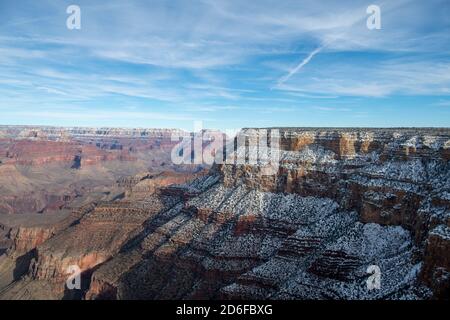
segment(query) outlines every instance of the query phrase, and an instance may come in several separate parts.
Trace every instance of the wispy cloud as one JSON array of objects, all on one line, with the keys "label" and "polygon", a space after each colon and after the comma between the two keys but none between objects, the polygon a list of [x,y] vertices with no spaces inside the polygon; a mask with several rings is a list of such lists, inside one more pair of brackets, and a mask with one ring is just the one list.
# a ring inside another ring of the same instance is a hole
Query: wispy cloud
[{"label": "wispy cloud", "polygon": [[[86,106],[84,119],[95,115],[112,123],[120,123],[119,118],[130,115],[116,112],[132,105],[136,116],[160,118],[164,113],[183,116],[170,118],[175,122],[201,115],[227,123],[242,121],[253,122],[255,114],[261,115],[261,121],[283,124],[311,118],[317,114],[333,114],[331,101],[343,104],[358,96],[360,105],[369,104],[375,99],[399,99],[403,96],[424,98],[423,105],[434,105],[437,100],[448,101],[450,94],[450,37],[450,23],[441,6],[448,5],[445,0],[420,1],[404,0],[379,2],[382,12],[382,30],[366,29],[366,0],[343,1],[287,0],[280,1],[266,0],[247,2],[236,0],[195,0],[187,2],[182,0],[147,2],[132,0],[126,2],[111,0],[106,4],[93,5],[89,0],[77,0],[82,12],[82,30],[68,31],[65,25],[67,1],[40,1],[24,0],[20,7],[11,2],[2,2],[0,13],[0,107],[20,109],[23,114],[8,114],[10,121],[24,121],[38,114],[58,122],[66,111],[69,118],[75,115],[68,108]],[[420,110],[417,105],[410,115],[418,114]],[[106,108],[113,110],[110,116],[103,113]],[[339,119],[330,116],[327,120],[331,122]],[[313,109],[315,105],[328,109]]]},{"label": "wispy cloud", "polygon": [[372,61],[373,65],[354,64],[344,60],[328,64],[325,69],[320,67],[310,70],[309,76],[296,79],[288,85],[282,85],[276,88],[290,92],[307,94],[364,97],[385,97],[397,94],[414,96],[427,95],[448,95],[450,86],[450,62],[435,62],[411,61],[395,59],[388,61]]}]

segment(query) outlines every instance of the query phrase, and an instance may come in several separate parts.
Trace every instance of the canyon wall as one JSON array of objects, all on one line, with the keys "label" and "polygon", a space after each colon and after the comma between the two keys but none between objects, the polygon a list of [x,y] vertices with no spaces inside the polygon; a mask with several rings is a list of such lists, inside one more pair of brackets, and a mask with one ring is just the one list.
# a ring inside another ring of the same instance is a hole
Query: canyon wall
[{"label": "canyon wall", "polygon": [[[123,199],[95,204],[81,219],[37,246],[35,258],[25,276],[0,292],[0,298],[41,298],[46,295],[56,298],[115,299],[424,299],[449,297],[450,172],[449,167],[450,130],[445,129],[307,129],[279,129],[279,158],[275,174],[267,175],[266,165],[229,163],[215,165],[206,175],[200,173],[192,182],[180,177],[164,179],[160,176],[144,174],[118,182],[127,189]],[[76,293],[65,290],[66,269],[69,264],[78,264],[83,272],[83,288]],[[381,286],[373,289],[367,285],[372,270],[380,270]],[[264,130],[243,130],[244,135],[266,135]]]},{"label": "canyon wall", "polygon": [[166,129],[108,129],[40,127],[16,126],[0,126],[0,214],[15,214],[53,212],[85,204],[93,199],[106,200],[105,192],[112,192],[108,189],[117,179],[147,171],[157,172],[163,170],[171,170],[170,152],[176,142],[171,141],[171,135],[182,131]]}]

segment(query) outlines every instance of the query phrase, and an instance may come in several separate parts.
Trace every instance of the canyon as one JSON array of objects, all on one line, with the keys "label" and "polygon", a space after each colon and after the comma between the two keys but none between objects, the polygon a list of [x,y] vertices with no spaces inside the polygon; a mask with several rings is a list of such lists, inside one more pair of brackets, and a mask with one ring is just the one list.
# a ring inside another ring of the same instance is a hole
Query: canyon
[{"label": "canyon", "polygon": [[[360,129],[356,128],[289,128],[243,129],[240,133],[246,139],[263,139],[271,130],[279,133],[279,161],[275,174],[267,174],[266,165],[228,161],[208,167],[196,165],[175,166],[170,163],[170,152],[174,145],[170,130],[0,127],[0,167],[2,184],[0,198],[0,299],[337,299],[399,299],[404,300],[449,299],[450,292],[450,129],[433,128]],[[67,288],[68,268],[74,264],[81,270],[81,288],[71,290]],[[379,267],[381,286],[375,289],[368,289],[369,266]],[[254,151],[250,147],[246,150],[231,150],[225,157],[232,159],[243,152],[249,158]]]}]

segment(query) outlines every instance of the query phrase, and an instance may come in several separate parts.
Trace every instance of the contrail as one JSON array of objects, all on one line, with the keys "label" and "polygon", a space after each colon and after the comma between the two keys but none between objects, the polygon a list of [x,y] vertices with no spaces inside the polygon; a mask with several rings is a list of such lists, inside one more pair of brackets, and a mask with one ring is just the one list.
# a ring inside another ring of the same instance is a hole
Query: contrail
[{"label": "contrail", "polygon": [[277,84],[278,86],[282,84],[287,81],[290,77],[297,73],[303,67],[308,63],[309,63],[312,58],[324,48],[324,46],[320,46],[322,47],[317,48],[313,51],[299,64],[293,69],[285,76],[281,78],[280,79]]}]

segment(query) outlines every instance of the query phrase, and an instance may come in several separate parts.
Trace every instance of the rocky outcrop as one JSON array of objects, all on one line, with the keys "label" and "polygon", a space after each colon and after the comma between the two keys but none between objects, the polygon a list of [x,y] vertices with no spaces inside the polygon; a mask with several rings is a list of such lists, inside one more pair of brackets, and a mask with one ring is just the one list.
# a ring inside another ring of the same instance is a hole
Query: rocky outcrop
[{"label": "rocky outcrop", "polygon": [[[3,236],[3,240],[6,245],[4,251],[0,253],[0,296],[6,291],[10,293],[19,288],[23,284],[22,279],[28,278],[27,276],[30,266],[36,257],[36,248],[51,238],[56,234],[61,232],[77,221],[84,214],[86,209],[82,208],[67,215],[68,214],[42,216],[34,215],[30,215],[23,219],[16,216],[19,219],[7,219],[7,217],[2,217],[2,221],[7,221],[3,225],[6,232]],[[18,289],[17,294],[22,297],[31,287],[35,287],[34,283],[27,288],[23,288],[24,291]],[[16,288],[18,282],[22,283]],[[13,288],[13,291],[8,290]]]},{"label": "rocky outcrop", "polygon": [[[410,232],[415,244],[426,254],[420,258],[426,261],[433,260],[433,262],[425,262],[421,277],[425,277],[437,296],[442,296],[442,290],[448,295],[448,282],[445,278],[445,271],[448,267],[437,269],[437,265],[447,266],[448,254],[444,254],[445,238],[430,232],[437,226],[448,223],[449,211],[448,192],[450,185],[449,165],[447,156],[450,138],[448,130],[442,129],[415,129],[351,130],[343,129],[327,130],[287,129],[280,132],[281,139],[280,166],[276,175],[270,176],[263,175],[260,166],[238,165],[219,165],[225,186],[232,187],[243,183],[253,188],[258,188],[265,191],[294,193],[306,196],[316,196],[332,198],[345,210],[357,210],[360,222],[384,225],[401,226]],[[431,273],[436,273],[440,280],[432,280]],[[322,265],[319,263],[314,270],[320,269]]]},{"label": "rocky outcrop", "polygon": [[[26,268],[22,273],[29,269],[28,274],[21,280],[14,282],[2,298],[13,298],[23,290],[18,288],[33,286],[37,293],[29,295],[29,299],[42,297],[42,290],[50,288],[52,298],[72,298],[80,296],[80,291],[68,292],[64,285],[70,274],[71,267],[76,266],[80,270],[84,283],[89,284],[91,274],[95,268],[116,255],[125,243],[142,229],[142,224],[155,213],[174,202],[171,198],[158,195],[159,189],[155,188],[152,193],[147,193],[145,198],[138,200],[139,196],[110,202],[104,202],[82,208],[73,212],[68,218],[57,224],[52,224],[48,226],[22,227],[10,230],[10,236],[13,240],[13,244],[8,251],[11,258],[17,257],[28,256],[23,262]],[[127,186],[133,189],[132,180],[137,184],[147,180],[156,180],[161,186],[168,185],[172,181],[184,182],[192,178],[188,173],[163,173],[154,175],[146,174],[140,174],[127,180]],[[123,178],[118,184],[124,184]]]},{"label": "rocky outcrop", "polygon": [[441,298],[448,298],[450,289],[450,227],[447,225],[439,225],[429,232],[424,253],[424,264],[421,276],[422,280],[429,286],[434,289],[436,297]]},{"label": "rocky outcrop", "polygon": [[[357,214],[340,210],[335,202],[329,199],[270,193],[252,190],[245,187],[225,188],[216,183],[213,187],[208,187],[198,196],[162,212],[147,223],[144,231],[119,254],[100,266],[93,274],[92,280],[95,284],[87,293],[86,298],[154,299],[237,298],[371,298],[385,298],[397,293],[398,297],[419,298],[414,291],[417,267],[412,256],[415,249],[408,232],[400,227],[385,227],[374,224],[364,224],[357,222]],[[378,263],[391,283],[387,280],[382,291],[371,292],[365,289],[366,271],[368,265]],[[314,278],[317,283],[314,288],[309,284]]]},{"label": "rocky outcrop", "polygon": [[159,190],[164,193],[170,194],[170,190],[178,184],[181,184],[187,181],[206,174],[206,171],[201,171],[196,173],[188,172],[174,172],[166,171],[160,173],[150,174],[152,173],[143,174],[123,179],[119,183],[120,186],[126,186],[125,196],[130,199],[135,200],[143,199]]},{"label": "rocky outcrop", "polygon": [[26,253],[32,250],[53,236],[56,231],[54,227],[45,228],[41,227],[19,227],[17,230],[11,231],[9,237],[13,239],[13,246],[11,249],[16,253]]}]

